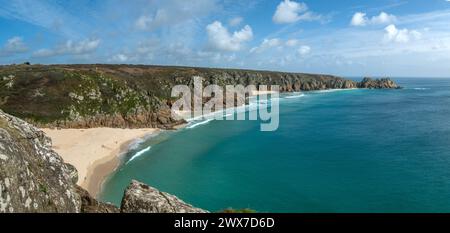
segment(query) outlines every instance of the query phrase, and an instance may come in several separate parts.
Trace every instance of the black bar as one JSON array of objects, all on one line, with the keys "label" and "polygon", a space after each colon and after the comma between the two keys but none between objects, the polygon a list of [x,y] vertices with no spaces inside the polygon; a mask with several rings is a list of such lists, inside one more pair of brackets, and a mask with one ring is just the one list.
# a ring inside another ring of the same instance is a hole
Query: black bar
[{"label": "black bar", "polygon": [[[439,226],[443,229],[450,229],[450,214],[445,214],[2,214],[0,218],[0,223],[3,229],[8,229],[9,225],[13,226],[17,230],[44,228],[51,231],[55,230],[59,232],[72,231],[83,232],[97,230],[103,232],[108,229],[125,233],[136,233],[132,231],[147,232],[162,232],[154,229],[166,230],[172,232],[286,232],[296,228],[299,232],[306,229],[315,230],[334,230],[338,229],[353,230],[375,230],[384,231],[396,228],[404,228],[427,229]],[[180,223],[183,219],[183,224],[177,227],[176,222]],[[63,225],[63,229],[55,226]],[[200,224],[207,221],[207,225]],[[50,227],[55,225],[54,230]]]}]

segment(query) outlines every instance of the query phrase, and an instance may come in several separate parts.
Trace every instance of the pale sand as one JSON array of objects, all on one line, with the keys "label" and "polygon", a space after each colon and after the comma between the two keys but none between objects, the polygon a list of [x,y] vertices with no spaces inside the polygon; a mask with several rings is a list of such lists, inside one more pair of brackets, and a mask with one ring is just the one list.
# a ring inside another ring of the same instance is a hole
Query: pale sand
[{"label": "pale sand", "polygon": [[78,184],[89,192],[92,196],[96,196],[100,191],[102,183],[107,176],[117,168],[120,163],[119,157],[121,153],[126,151],[131,143],[135,140],[157,132],[158,129],[149,128],[135,129],[100,128],[94,128],[90,129],[41,129],[52,139],[53,145],[53,149],[63,158],[65,162],[74,165],[78,171]]}]

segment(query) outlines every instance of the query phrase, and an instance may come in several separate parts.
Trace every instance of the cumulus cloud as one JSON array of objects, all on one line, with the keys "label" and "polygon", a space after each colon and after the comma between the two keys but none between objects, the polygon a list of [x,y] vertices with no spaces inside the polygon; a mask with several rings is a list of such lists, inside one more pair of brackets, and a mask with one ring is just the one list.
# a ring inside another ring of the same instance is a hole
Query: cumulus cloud
[{"label": "cumulus cloud", "polygon": [[253,33],[252,28],[248,25],[244,26],[240,31],[235,31],[231,35],[227,28],[223,26],[221,22],[217,21],[212,22],[214,23],[209,24],[206,28],[210,45],[215,49],[219,50],[228,51],[239,51],[242,47],[244,42],[250,41],[253,37]]},{"label": "cumulus cloud", "polygon": [[243,18],[241,17],[233,17],[235,18],[231,18],[228,23],[230,24],[228,25],[235,27],[233,26],[238,26],[243,22]]},{"label": "cumulus cloud", "polygon": [[367,24],[368,20],[365,13],[360,12],[356,12],[353,16],[350,24],[353,26],[365,26]]},{"label": "cumulus cloud", "polygon": [[278,24],[293,23],[299,21],[310,21],[317,20],[321,19],[321,16],[309,11],[308,12],[308,7],[306,4],[288,0],[283,0],[285,1],[280,2],[272,18],[274,22]]},{"label": "cumulus cloud", "polygon": [[302,46],[297,50],[299,54],[303,56],[309,54],[311,50],[311,47],[304,45]]},{"label": "cumulus cloud", "polygon": [[391,24],[385,28],[385,34],[384,38],[385,42],[393,42],[404,43],[408,42],[413,39],[420,39],[422,35],[421,33],[415,30],[402,29],[398,29],[395,25]]},{"label": "cumulus cloud", "polygon": [[17,36],[9,39],[7,41],[3,47],[1,48],[0,49],[0,56],[5,56],[14,54],[21,53],[28,51],[28,49],[22,38]]},{"label": "cumulus cloud", "polygon": [[380,24],[386,24],[393,23],[397,20],[395,15],[394,17],[394,15],[383,12],[376,16],[370,17],[372,18],[367,17],[366,13],[360,12],[356,12],[353,16],[350,23],[353,26],[365,26],[371,24],[375,25]]},{"label": "cumulus cloud", "polygon": [[374,24],[387,24],[395,22],[397,20],[395,15],[389,14],[382,12],[377,16],[375,16],[371,18],[371,22]]},{"label": "cumulus cloud", "polygon": [[34,58],[35,57],[50,57],[60,55],[81,55],[90,53],[95,51],[99,45],[101,40],[97,39],[87,39],[77,42],[75,42],[71,40],[66,41],[65,43],[58,46],[52,49],[41,49],[33,53]]}]

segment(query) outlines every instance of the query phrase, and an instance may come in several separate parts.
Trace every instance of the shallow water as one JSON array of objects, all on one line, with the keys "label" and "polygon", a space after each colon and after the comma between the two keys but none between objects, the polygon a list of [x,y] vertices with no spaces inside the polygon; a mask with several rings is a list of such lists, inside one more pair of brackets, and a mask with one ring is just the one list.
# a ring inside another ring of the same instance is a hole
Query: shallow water
[{"label": "shallow water", "polygon": [[[174,132],[166,132],[145,142],[136,150],[130,151],[123,165],[106,181],[101,199],[119,204],[125,188],[131,179],[136,179],[177,196],[194,205],[214,212],[229,207],[254,209],[260,212],[450,212],[450,79],[395,79],[406,88],[399,90],[355,90],[316,92],[304,92],[302,96],[297,93],[294,97],[284,96],[280,101],[280,128],[274,132],[259,132],[260,121],[228,121],[192,122],[190,127]],[[148,150],[135,157],[143,148]]]}]

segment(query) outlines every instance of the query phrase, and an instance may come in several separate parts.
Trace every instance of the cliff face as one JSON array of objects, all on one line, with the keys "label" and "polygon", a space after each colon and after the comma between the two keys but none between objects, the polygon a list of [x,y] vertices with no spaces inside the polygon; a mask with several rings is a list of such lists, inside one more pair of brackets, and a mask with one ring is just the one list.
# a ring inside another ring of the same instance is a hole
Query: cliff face
[{"label": "cliff face", "polygon": [[358,88],[380,89],[396,89],[400,88],[397,84],[388,78],[379,79],[375,80],[366,77],[360,82],[357,85]]},{"label": "cliff face", "polygon": [[80,212],[80,199],[74,187],[74,183],[77,179],[77,173],[74,167],[63,162],[60,156],[55,153],[51,148],[51,141],[44,133],[25,122],[19,119],[6,114],[0,111],[0,212]]},{"label": "cliff face", "polygon": [[76,185],[78,177],[76,169],[63,161],[61,157],[51,149],[51,140],[40,130],[22,120],[0,111],[0,213],[45,212],[74,213],[106,213],[129,212],[204,212],[203,210],[190,206],[172,195],[162,192],[143,184],[134,181],[128,188],[123,199],[122,210],[108,203],[103,203],[90,196],[87,191]]},{"label": "cliff face", "polygon": [[222,87],[229,85],[279,85],[282,92],[320,90],[325,89],[360,88],[396,88],[395,83],[388,79],[376,80],[366,80],[360,83],[333,76],[262,71],[176,67],[143,66],[137,65],[54,65],[50,66],[32,65],[17,65],[15,66],[0,66],[0,107],[6,112],[19,117],[40,126],[70,128],[111,127],[120,127],[135,128],[146,127],[171,128],[183,122],[172,119],[170,115],[170,103],[174,100],[170,95],[173,86],[181,84],[193,86],[192,76],[199,76],[204,78],[203,85],[216,84]]}]

